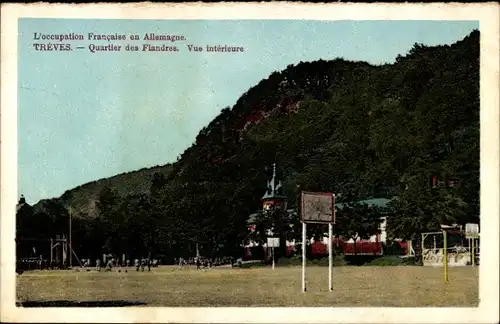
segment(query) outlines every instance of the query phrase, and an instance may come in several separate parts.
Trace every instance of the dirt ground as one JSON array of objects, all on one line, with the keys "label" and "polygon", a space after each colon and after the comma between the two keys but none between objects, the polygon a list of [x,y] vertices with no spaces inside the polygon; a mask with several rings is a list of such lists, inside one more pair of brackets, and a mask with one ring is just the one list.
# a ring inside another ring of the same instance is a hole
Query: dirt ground
[{"label": "dirt ground", "polygon": [[17,300],[24,306],[137,306],[188,306],[203,307],[226,306],[268,306],[393,307],[453,306],[472,307],[478,306],[478,268],[449,268],[449,284],[443,284],[443,268],[435,268],[412,266],[402,267],[334,267],[333,272],[334,292],[328,292],[328,267],[307,267],[307,293],[301,293],[301,267],[265,268],[235,269],[225,268],[204,269],[165,267],[152,268],[151,272],[136,272],[134,268],[129,268],[127,272],[114,270],[110,272],[82,271],[69,270],[65,271],[44,271],[26,272],[17,277]]}]

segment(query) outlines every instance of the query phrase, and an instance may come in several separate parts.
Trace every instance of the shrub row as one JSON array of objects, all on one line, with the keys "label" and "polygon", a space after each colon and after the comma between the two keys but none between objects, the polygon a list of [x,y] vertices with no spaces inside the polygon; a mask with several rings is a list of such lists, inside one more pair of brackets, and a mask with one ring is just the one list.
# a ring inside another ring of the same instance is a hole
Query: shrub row
[{"label": "shrub row", "polygon": [[[333,267],[344,266],[418,266],[422,265],[420,259],[415,257],[385,256],[366,256],[362,255],[356,256],[337,256],[339,255],[333,257]],[[281,267],[292,266],[299,266],[302,264],[302,260],[300,256],[295,256],[288,258],[280,258],[275,265]],[[324,258],[307,260],[307,266],[328,266],[329,262],[328,257]],[[240,268],[251,268],[269,266],[269,264],[264,262],[259,262],[255,263],[250,263],[242,264]]]}]

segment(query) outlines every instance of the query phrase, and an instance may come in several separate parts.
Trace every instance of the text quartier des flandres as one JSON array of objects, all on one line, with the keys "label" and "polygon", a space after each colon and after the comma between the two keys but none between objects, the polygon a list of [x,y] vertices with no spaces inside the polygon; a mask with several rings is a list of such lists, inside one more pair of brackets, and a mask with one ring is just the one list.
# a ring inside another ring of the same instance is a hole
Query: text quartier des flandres
[{"label": "text quartier des flandres", "polygon": [[[142,46],[129,45],[125,46],[112,44],[102,45],[96,45],[92,44],[88,46],[90,53],[105,52],[115,52],[120,51],[125,47],[125,51],[134,52],[138,51],[147,52],[178,52],[179,50],[176,46],[158,45],[143,44]],[[244,47],[239,47],[224,45],[218,45],[212,46],[206,45],[206,52],[216,52],[229,53],[244,52]],[[199,49],[194,49],[189,51],[196,52],[201,52],[203,51],[200,46]]]}]

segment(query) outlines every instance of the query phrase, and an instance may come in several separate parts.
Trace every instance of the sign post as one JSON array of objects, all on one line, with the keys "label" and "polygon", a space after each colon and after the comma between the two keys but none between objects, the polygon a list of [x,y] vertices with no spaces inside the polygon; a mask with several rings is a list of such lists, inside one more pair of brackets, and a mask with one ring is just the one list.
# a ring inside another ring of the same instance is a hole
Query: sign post
[{"label": "sign post", "polygon": [[329,277],[328,281],[329,291],[333,291],[332,273],[333,263],[333,225],[335,222],[335,213],[334,209],[335,201],[335,196],[333,193],[313,192],[303,192],[301,194],[301,210],[302,232],[302,291],[306,293],[306,267],[307,231],[307,223],[328,224],[328,234],[329,240],[328,244],[329,250]]},{"label": "sign post", "polygon": [[443,230],[444,245],[443,248],[443,259],[444,277],[444,282],[447,283],[448,283],[448,263],[447,244],[447,232],[444,228]]},{"label": "sign post", "polygon": [[471,256],[472,258],[471,263],[474,268],[475,264],[475,239],[472,239]]},{"label": "sign post", "polygon": [[279,238],[269,237],[267,239],[267,246],[271,248],[272,262],[272,266],[273,272],[275,269],[275,254],[274,249],[275,247],[279,247]]},{"label": "sign post", "polygon": [[474,268],[475,265],[476,239],[480,238],[479,237],[479,225],[477,224],[471,223],[467,223],[465,226],[465,236],[468,240],[469,238],[470,245],[469,247],[471,255],[471,264]]},{"label": "sign post", "polygon": [[333,224],[331,223],[328,224],[329,230],[329,239],[328,243],[329,257],[329,291],[333,291],[332,275],[333,265]]},{"label": "sign post", "polygon": [[272,269],[274,272],[275,268],[275,261],[274,252],[274,248],[273,246],[271,251],[272,259]]},{"label": "sign post", "polygon": [[302,224],[302,291],[306,293],[306,283],[305,278],[306,266],[306,252],[307,246],[306,248],[307,241],[307,237],[306,233],[307,229],[306,222],[303,221]]}]

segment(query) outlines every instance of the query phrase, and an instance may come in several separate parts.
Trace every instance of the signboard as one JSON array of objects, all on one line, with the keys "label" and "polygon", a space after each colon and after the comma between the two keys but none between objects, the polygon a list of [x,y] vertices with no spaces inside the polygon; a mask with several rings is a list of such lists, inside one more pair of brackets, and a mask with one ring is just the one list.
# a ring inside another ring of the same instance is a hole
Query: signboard
[{"label": "signboard", "polygon": [[312,192],[302,192],[301,197],[301,221],[308,223],[335,223],[334,205],[334,196],[332,193]]},{"label": "signboard", "polygon": [[479,225],[477,224],[469,223],[465,225],[465,234],[466,238],[478,238],[479,236]]},{"label": "signboard", "polygon": [[267,247],[271,247],[271,248],[275,247],[279,247],[280,243],[280,242],[279,238],[274,238],[270,237],[268,238],[267,239]]}]

